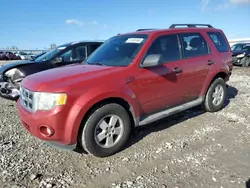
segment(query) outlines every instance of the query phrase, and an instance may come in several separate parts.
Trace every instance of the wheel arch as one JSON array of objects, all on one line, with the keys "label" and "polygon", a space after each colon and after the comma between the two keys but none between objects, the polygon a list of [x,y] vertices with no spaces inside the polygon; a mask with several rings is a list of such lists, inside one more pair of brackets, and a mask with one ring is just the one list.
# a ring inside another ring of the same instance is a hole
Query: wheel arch
[{"label": "wheel arch", "polygon": [[205,87],[203,87],[202,91],[202,95],[205,96],[210,86],[214,81],[215,79],[220,78],[222,78],[226,83],[229,79],[229,75],[225,72],[221,71],[219,72],[212,76],[212,77],[209,82],[209,79],[206,85],[205,83]]},{"label": "wheel arch", "polygon": [[79,143],[79,137],[81,134],[86,121],[93,112],[101,106],[105,105],[106,104],[115,103],[121,105],[128,113],[130,117],[132,127],[136,127],[135,126],[138,122],[137,118],[136,117],[136,113],[134,108],[132,104],[127,100],[121,97],[115,96],[116,97],[112,97],[104,98],[102,99],[97,102],[93,103],[87,110],[82,117],[80,125],[77,132],[78,132],[78,134],[77,139]]}]

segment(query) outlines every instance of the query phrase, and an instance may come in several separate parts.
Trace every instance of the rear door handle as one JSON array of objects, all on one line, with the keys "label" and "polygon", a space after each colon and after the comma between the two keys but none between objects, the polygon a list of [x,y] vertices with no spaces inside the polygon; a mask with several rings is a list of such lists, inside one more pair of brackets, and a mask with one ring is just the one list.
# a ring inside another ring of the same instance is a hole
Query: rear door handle
[{"label": "rear door handle", "polygon": [[210,65],[216,64],[215,63],[215,61],[211,60],[208,60],[207,64]]},{"label": "rear door handle", "polygon": [[177,73],[181,73],[182,72],[182,68],[176,67],[173,69],[173,72]]}]

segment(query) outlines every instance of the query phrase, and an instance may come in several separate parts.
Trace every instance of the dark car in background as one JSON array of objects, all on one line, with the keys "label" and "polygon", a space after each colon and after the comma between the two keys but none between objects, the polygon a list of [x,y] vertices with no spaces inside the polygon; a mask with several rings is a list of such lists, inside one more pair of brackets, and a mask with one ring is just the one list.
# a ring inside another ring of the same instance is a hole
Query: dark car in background
[{"label": "dark car in background", "polygon": [[234,45],[231,47],[232,53],[233,51],[232,57],[233,63],[234,65],[238,65],[241,66],[246,67],[250,65],[250,43],[238,43]]},{"label": "dark car in background", "polygon": [[68,65],[73,64],[80,63],[84,60],[105,41],[83,41],[79,42],[68,43],[61,45],[54,49],[40,56],[34,60],[27,60],[10,63],[0,66],[0,96],[7,99],[13,100],[17,100],[19,97],[19,89],[21,81],[27,76],[32,74],[50,69]]},{"label": "dark car in background", "polygon": [[7,53],[5,52],[0,52],[0,60],[8,60]]},{"label": "dark car in background", "polygon": [[10,52],[6,52],[6,57],[7,55],[8,60],[18,60],[18,58],[14,53]]},{"label": "dark car in background", "polygon": [[0,52],[0,60],[6,60],[6,57],[4,52]]}]

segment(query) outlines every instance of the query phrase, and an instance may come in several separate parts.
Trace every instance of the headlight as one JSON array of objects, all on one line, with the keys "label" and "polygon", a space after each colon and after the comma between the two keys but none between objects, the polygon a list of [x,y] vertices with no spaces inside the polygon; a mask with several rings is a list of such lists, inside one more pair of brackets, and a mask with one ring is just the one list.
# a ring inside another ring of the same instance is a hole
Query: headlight
[{"label": "headlight", "polygon": [[239,58],[243,58],[245,55],[245,53],[241,54],[240,54],[235,57]]},{"label": "headlight", "polygon": [[5,75],[9,77],[13,76],[17,70],[18,69],[15,68],[11,69],[5,72]]},{"label": "headlight", "polygon": [[34,95],[34,99],[35,109],[40,110],[50,110],[57,106],[65,105],[67,100],[67,95],[64,93],[49,93],[39,92],[35,92]]}]

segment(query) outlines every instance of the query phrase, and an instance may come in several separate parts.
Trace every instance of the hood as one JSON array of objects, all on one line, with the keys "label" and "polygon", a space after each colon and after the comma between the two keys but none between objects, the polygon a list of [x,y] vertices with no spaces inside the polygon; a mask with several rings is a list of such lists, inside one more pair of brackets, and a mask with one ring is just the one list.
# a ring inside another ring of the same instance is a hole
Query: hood
[{"label": "hood", "polygon": [[238,51],[232,51],[233,55],[234,56],[245,53],[248,54],[250,53],[250,52],[249,52],[245,50],[242,50]]},{"label": "hood", "polygon": [[[93,65],[75,64],[75,65],[56,68],[44,71],[34,74],[28,76],[21,82],[24,87],[34,91],[55,92],[65,92],[66,88],[71,86],[75,84],[77,84],[76,85],[85,81],[88,81],[93,80],[97,78],[100,79],[99,83],[102,82],[102,77],[105,76],[110,75],[115,72],[117,72],[124,69],[124,67],[117,67],[103,66]],[[90,84],[90,82],[87,83]]]},{"label": "hood", "polygon": [[21,61],[17,61],[9,63],[7,63],[1,66],[0,64],[0,73],[6,72],[5,71],[10,69],[13,68],[14,68],[20,65],[31,64],[35,63],[35,61],[25,60]]}]

